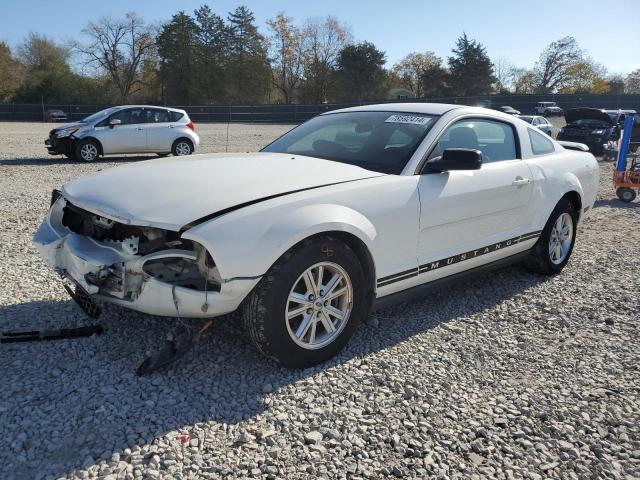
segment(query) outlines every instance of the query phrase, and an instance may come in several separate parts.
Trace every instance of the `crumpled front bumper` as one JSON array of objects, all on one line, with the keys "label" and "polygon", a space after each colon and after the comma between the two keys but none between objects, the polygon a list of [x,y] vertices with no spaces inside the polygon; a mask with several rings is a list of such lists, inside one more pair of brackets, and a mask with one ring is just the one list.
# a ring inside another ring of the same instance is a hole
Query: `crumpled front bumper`
[{"label": "crumpled front bumper", "polygon": [[[98,302],[114,303],[130,309],[154,315],[190,318],[207,318],[219,316],[235,311],[246,296],[261,278],[229,280],[222,283],[218,291],[203,291],[174,285],[157,279],[144,272],[142,267],[147,259],[156,258],[164,253],[174,253],[169,251],[157,252],[142,256],[120,251],[109,244],[70,231],[59,223],[63,199],[59,199],[54,205],[34,236],[33,242],[47,264],[63,277],[70,279],[78,284]],[[95,281],[109,271],[109,281],[101,285]],[[176,255],[183,255],[188,259],[188,254],[182,250],[175,250]]]}]

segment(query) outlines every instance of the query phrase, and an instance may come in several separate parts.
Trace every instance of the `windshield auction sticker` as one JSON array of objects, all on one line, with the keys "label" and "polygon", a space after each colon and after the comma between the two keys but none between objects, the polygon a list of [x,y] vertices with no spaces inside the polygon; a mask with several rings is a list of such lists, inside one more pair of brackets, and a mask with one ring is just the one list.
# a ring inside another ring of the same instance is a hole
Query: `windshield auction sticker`
[{"label": "windshield auction sticker", "polygon": [[429,117],[410,115],[403,115],[395,114],[388,117],[385,121],[385,123],[401,123],[406,124],[425,125],[429,123],[430,119]]}]

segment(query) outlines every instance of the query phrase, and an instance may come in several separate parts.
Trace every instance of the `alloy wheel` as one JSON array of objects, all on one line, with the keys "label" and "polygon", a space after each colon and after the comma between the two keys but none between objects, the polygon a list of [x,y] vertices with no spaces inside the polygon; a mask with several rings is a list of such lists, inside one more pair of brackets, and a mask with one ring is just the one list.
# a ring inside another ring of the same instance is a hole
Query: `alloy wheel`
[{"label": "alloy wheel", "polygon": [[572,218],[570,214],[565,212],[560,215],[556,221],[551,231],[548,249],[551,262],[557,265],[563,262],[570,252],[573,236],[574,227]]},{"label": "alloy wheel", "polygon": [[98,155],[98,150],[96,146],[92,143],[87,143],[81,146],[80,155],[83,160],[89,162],[95,160]]},{"label": "alloy wheel", "polygon": [[180,156],[189,155],[191,152],[191,146],[186,142],[180,142],[176,145],[175,150],[177,155]]},{"label": "alloy wheel", "polygon": [[322,348],[336,340],[347,324],[352,310],[353,292],[353,287],[348,274],[340,265],[330,262],[320,262],[309,267],[299,276],[289,294],[285,310],[285,320],[288,332],[292,340],[300,347],[311,350]]}]

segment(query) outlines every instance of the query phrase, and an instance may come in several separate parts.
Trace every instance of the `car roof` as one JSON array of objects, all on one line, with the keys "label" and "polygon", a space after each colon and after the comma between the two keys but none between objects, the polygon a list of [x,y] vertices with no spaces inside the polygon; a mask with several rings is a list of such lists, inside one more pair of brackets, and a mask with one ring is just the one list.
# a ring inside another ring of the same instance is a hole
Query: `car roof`
[{"label": "car roof", "polygon": [[461,108],[475,108],[462,105],[435,103],[385,103],[381,104],[375,104],[352,107],[335,110],[324,113],[323,115],[348,112],[391,112],[414,113],[433,115],[441,115],[451,110]]},{"label": "car roof", "polygon": [[122,105],[118,106],[111,107],[109,108],[114,108],[120,110],[131,108],[154,108],[158,109],[169,110],[183,113],[187,113],[184,110],[170,107],[154,105]]}]

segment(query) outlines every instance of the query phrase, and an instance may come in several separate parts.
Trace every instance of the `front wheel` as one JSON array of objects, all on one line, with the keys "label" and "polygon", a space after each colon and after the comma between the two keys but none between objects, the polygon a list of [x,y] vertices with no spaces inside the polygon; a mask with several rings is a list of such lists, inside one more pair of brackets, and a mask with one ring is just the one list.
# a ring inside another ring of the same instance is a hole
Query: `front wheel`
[{"label": "front wheel", "polygon": [[87,139],[88,140],[83,140],[78,143],[75,148],[75,157],[82,160],[86,162],[93,162],[98,158],[99,154],[99,150],[98,146],[94,141]]},{"label": "front wheel", "polygon": [[525,262],[526,267],[536,273],[548,275],[559,273],[567,264],[571,255],[575,242],[577,226],[577,214],[571,202],[563,198],[557,205],[549,218],[541,235],[531,251],[529,257]]},{"label": "front wheel", "polygon": [[367,311],[364,274],[357,256],[352,249],[345,244],[331,237],[320,237],[307,240],[302,244],[286,253],[275,263],[246,300],[243,311],[245,326],[258,350],[266,356],[289,368],[306,368],[322,362],[337,354],[344,346]]},{"label": "front wheel", "polygon": [[632,202],[636,197],[636,193],[634,189],[623,187],[621,187],[616,190],[616,194],[621,201],[628,203]]}]

